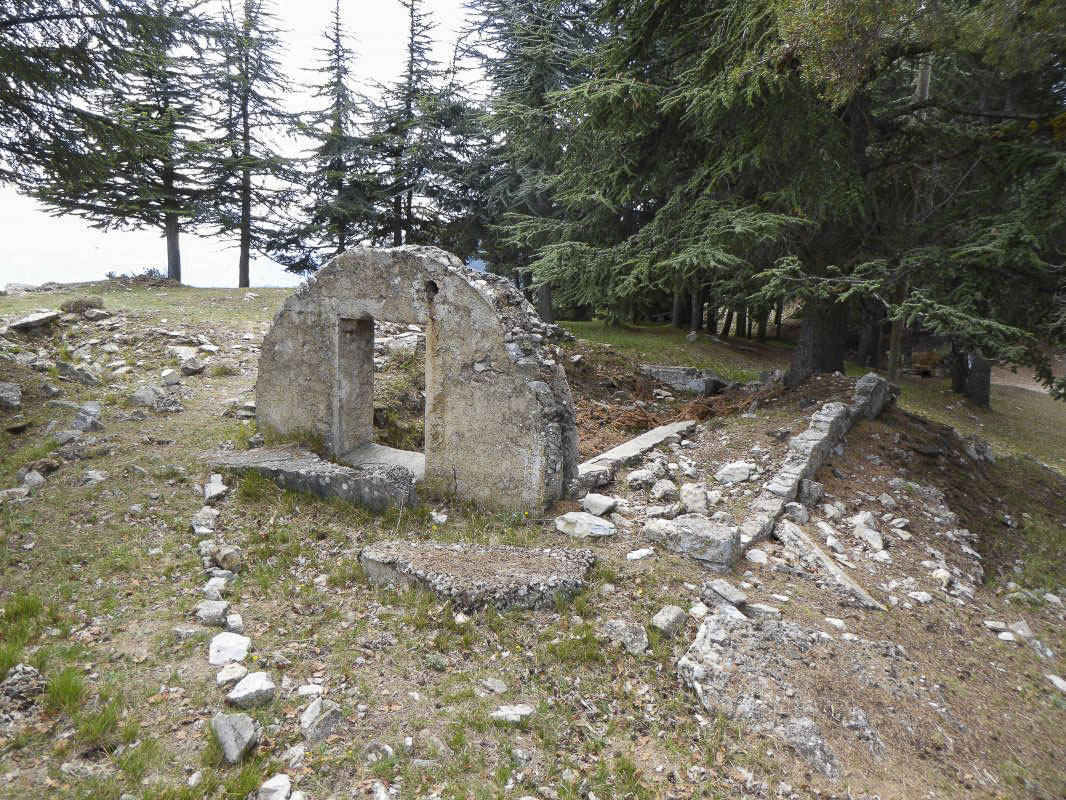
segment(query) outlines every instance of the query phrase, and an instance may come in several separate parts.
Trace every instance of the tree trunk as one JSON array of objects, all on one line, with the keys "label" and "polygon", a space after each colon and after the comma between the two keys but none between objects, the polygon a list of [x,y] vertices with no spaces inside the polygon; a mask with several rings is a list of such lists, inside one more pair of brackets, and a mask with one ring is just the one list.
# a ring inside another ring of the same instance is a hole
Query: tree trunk
[{"label": "tree trunk", "polygon": [[692,291],[691,300],[690,330],[695,331],[699,331],[703,326],[703,311],[702,290]]},{"label": "tree trunk", "polygon": [[554,323],[552,304],[552,296],[551,285],[548,283],[543,283],[537,288],[536,295],[536,307],[538,315],[543,323]]},{"label": "tree trunk", "polygon": [[786,377],[786,384],[791,387],[798,385],[815,373],[843,371],[844,363],[844,346],[847,317],[846,304],[812,299],[805,303],[800,332],[792,362]]},{"label": "tree trunk", "polygon": [[723,325],[721,329],[721,337],[729,337],[734,315],[734,309],[730,307],[727,310]]},{"label": "tree trunk", "polygon": [[966,353],[959,349],[955,343],[952,343],[949,359],[951,378],[951,390],[955,393],[961,394],[964,392],[968,377],[969,371],[969,365]]},{"label": "tree trunk", "polygon": [[709,334],[713,335],[717,335],[717,320],[718,308],[713,302],[709,302],[708,305],[706,319],[706,329]]},{"label": "tree trunk", "polygon": [[759,342],[765,342],[767,337],[767,329],[770,311],[767,309],[759,312],[757,323],[757,338]]},{"label": "tree trunk", "polygon": [[671,320],[673,327],[682,328],[686,325],[687,319],[685,304],[685,293],[679,289],[674,290]]},{"label": "tree trunk", "polygon": [[[902,318],[897,318],[892,320],[886,376],[889,382],[898,383],[901,363],[904,322]],[[901,304],[906,297],[907,291],[906,282],[900,284],[897,290],[896,302]]]},{"label": "tree trunk", "polygon": [[393,247],[400,247],[403,243],[403,200],[402,195],[398,194],[393,199],[393,218],[392,222],[393,232]]},{"label": "tree trunk", "polygon": [[250,172],[247,168],[242,170],[241,189],[240,249],[239,258],[239,275],[238,288],[246,288],[250,286],[250,257],[251,235],[251,186]]},{"label": "tree trunk", "polygon": [[177,213],[166,213],[164,219],[167,256],[167,277],[171,280],[181,283],[181,265],[179,241],[179,222]]},{"label": "tree trunk", "polygon": [[966,397],[976,404],[985,407],[990,407],[990,378],[992,362],[985,358],[979,353],[970,353],[969,358],[969,369],[963,393]]},{"label": "tree trunk", "polygon": [[780,341],[782,334],[782,322],[784,299],[783,297],[778,299],[775,310],[774,319],[774,324],[776,328],[775,338]]},{"label": "tree trunk", "polygon": [[745,306],[742,306],[737,309],[736,316],[736,323],[735,334],[738,339],[747,335],[747,310]]}]

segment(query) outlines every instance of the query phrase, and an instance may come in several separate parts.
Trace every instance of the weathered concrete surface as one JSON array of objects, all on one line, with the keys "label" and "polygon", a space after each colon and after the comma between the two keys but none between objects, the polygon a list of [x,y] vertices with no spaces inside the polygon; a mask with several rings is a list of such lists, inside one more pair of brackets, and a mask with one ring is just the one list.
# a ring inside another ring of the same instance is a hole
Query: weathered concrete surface
[{"label": "weathered concrete surface", "polygon": [[645,454],[671,436],[679,436],[690,433],[698,423],[692,419],[657,427],[579,465],[577,469],[577,484],[579,489],[588,489],[600,487],[611,482],[618,467],[636,462]]},{"label": "weathered concrete surface", "polygon": [[721,392],[729,385],[728,381],[708,370],[702,370],[690,367],[641,364],[639,368],[643,374],[677,390],[690,392],[702,395],[713,395]]},{"label": "weathered concrete surface", "polygon": [[389,507],[418,504],[418,497],[415,491],[416,475],[404,467],[384,462],[369,462],[356,467],[345,466],[324,460],[308,450],[292,447],[265,447],[244,451],[210,451],[202,457],[213,467],[239,470],[254,470],[274,481],[284,488],[305,492],[323,497],[337,497],[378,511]]},{"label": "weathered concrete surface", "polygon": [[375,320],[426,326],[425,480],[436,488],[486,506],[514,510],[541,509],[562,496],[576,474],[577,440],[574,406],[556,348],[549,342],[559,329],[541,322],[532,306],[508,280],[468,269],[454,256],[435,248],[404,247],[388,249],[359,248],[334,259],[287,300],[263,342],[257,384],[257,419],[260,431],[284,437],[309,436],[320,439],[332,458],[348,461],[373,439],[373,325]]},{"label": "weathered concrete surface", "polygon": [[470,610],[488,605],[498,608],[553,608],[557,598],[578,592],[583,588],[585,578],[595,559],[590,551],[583,549],[553,548],[544,549],[468,544],[445,544],[433,542],[412,542],[395,540],[378,543],[364,548],[358,558],[370,580],[377,583],[407,586],[420,585],[433,591],[463,610]]}]

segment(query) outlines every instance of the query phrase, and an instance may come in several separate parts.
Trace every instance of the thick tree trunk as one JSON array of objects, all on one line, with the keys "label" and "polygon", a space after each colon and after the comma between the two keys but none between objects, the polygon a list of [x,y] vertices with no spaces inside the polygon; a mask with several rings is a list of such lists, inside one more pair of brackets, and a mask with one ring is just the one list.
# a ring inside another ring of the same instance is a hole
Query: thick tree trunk
[{"label": "thick tree trunk", "polygon": [[393,234],[393,247],[400,247],[403,243],[403,197],[399,194],[393,198],[393,218],[392,222]]},{"label": "thick tree trunk", "polygon": [[745,306],[741,306],[737,310],[735,334],[738,338],[746,336],[748,332],[747,321],[747,310]]},{"label": "thick tree trunk", "polygon": [[734,309],[728,307],[720,335],[724,338],[729,336],[734,315]]},{"label": "thick tree trunk", "polygon": [[701,330],[703,323],[703,306],[702,291],[697,290],[692,293],[691,298],[690,330],[695,331]]},{"label": "thick tree trunk", "polygon": [[986,407],[990,406],[990,379],[992,363],[981,354],[964,352],[953,345],[950,358],[951,364],[951,385],[952,391],[962,395],[978,405]]},{"label": "thick tree trunk", "polygon": [[801,328],[791,366],[786,377],[787,386],[796,386],[815,373],[843,371],[847,311],[846,304],[822,301],[811,299],[805,303]]},{"label": "thick tree trunk", "polygon": [[181,283],[181,263],[179,241],[179,221],[176,213],[166,213],[164,219],[167,254],[167,277],[171,280]]},{"label": "thick tree trunk", "polygon": [[990,379],[992,362],[985,358],[980,353],[972,353],[969,358],[970,368],[963,394],[973,402],[987,408],[990,404]]},{"label": "thick tree trunk", "polygon": [[767,337],[767,329],[770,311],[767,309],[759,312],[757,323],[757,338],[759,342],[765,342]]},{"label": "thick tree trunk", "polygon": [[536,307],[538,315],[543,323],[554,323],[552,304],[552,296],[551,285],[547,283],[543,283],[537,288],[536,295]]},{"label": "thick tree trunk", "polygon": [[713,302],[709,302],[708,305],[706,319],[706,329],[709,334],[713,335],[717,335],[717,320],[718,308]]},{"label": "thick tree trunk", "polygon": [[687,326],[689,320],[688,297],[686,292],[680,288],[674,291],[671,322],[673,326],[679,328],[683,328]]},{"label": "thick tree trunk", "polygon": [[783,315],[784,297],[778,299],[775,310],[774,319],[774,324],[776,329],[775,338],[780,341],[782,334],[782,317]]}]

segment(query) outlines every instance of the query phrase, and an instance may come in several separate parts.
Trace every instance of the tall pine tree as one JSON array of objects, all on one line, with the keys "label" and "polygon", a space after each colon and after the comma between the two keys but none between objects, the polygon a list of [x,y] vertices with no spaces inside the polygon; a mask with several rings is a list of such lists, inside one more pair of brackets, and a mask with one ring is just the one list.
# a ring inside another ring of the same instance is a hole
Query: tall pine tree
[{"label": "tall pine tree", "polygon": [[[199,55],[204,42],[205,22],[182,0],[153,0],[147,8],[154,19],[152,38],[126,57],[124,78],[98,98],[93,113],[112,122],[106,126],[82,126],[75,141],[57,141],[58,153],[74,150],[76,158],[52,158],[31,193],[59,214],[72,213],[85,217],[98,227],[153,227],[162,231],[166,240],[168,278],[181,281],[179,234],[193,222],[203,189],[200,179],[205,121],[201,112],[207,82]],[[128,131],[131,135],[115,135],[115,130]]]},{"label": "tall pine tree", "polygon": [[236,234],[238,250],[238,287],[249,287],[251,250],[267,251],[277,235],[278,225],[275,217],[288,201],[291,161],[277,153],[276,140],[290,131],[293,120],[280,99],[290,89],[277,57],[281,44],[267,0],[225,0],[218,32],[220,54],[214,69],[214,95],[219,109],[216,125],[221,132],[214,144],[208,167],[211,190],[210,202],[205,205],[205,222],[222,237]]},{"label": "tall pine tree", "polygon": [[358,128],[362,111],[361,104],[351,85],[352,54],[342,20],[340,0],[336,1],[329,26],[325,32],[326,46],[321,49],[320,82],[309,88],[323,106],[303,116],[298,130],[314,144],[302,165],[301,184],[304,200],[298,206],[298,219],[290,224],[272,245],[273,257],[295,272],[315,270],[325,258],[338,254],[371,234],[373,211],[371,200],[377,187],[375,177],[368,164],[368,153],[365,141]]}]

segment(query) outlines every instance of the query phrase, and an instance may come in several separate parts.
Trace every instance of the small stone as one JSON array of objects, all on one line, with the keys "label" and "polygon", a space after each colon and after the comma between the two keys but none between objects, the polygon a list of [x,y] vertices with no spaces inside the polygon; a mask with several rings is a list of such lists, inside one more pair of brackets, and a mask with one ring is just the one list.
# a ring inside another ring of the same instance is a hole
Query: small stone
[{"label": "small stone", "polygon": [[209,647],[209,664],[220,666],[232,661],[243,661],[246,656],[251,645],[251,639],[245,636],[228,632],[224,632],[216,635],[212,640]]},{"label": "small stone", "polygon": [[189,626],[177,626],[172,629],[172,633],[176,641],[181,642],[189,640],[200,634],[201,629]]},{"label": "small stone", "polygon": [[809,520],[809,513],[807,507],[797,502],[790,502],[785,504],[785,516],[792,521],[798,524],[806,524]]},{"label": "small stone", "polygon": [[590,493],[585,495],[581,502],[584,511],[597,517],[601,517],[613,511],[617,506],[617,501],[615,498],[595,493]]},{"label": "small stone", "polygon": [[206,600],[201,602],[196,606],[195,613],[198,620],[204,625],[221,627],[225,624],[226,616],[230,607],[229,601],[215,600]]},{"label": "small stone", "polygon": [[341,721],[342,715],[340,708],[337,704],[327,699],[319,697],[313,700],[300,716],[300,726],[305,739],[311,743],[315,743],[326,738]]},{"label": "small stone", "polygon": [[244,633],[245,629],[242,616],[237,613],[231,613],[226,616],[225,621],[225,629],[230,632],[241,634]]},{"label": "small stone", "polygon": [[554,519],[556,530],[576,538],[599,538],[614,535],[617,531],[615,524],[586,512],[569,512]]},{"label": "small stone", "polygon": [[214,554],[213,559],[215,563],[219,568],[232,572],[236,572],[240,567],[242,563],[242,556],[241,552],[238,548],[230,546],[221,546]]},{"label": "small stone", "polygon": [[202,373],[205,369],[205,365],[199,359],[194,356],[186,359],[181,364],[181,371],[183,375],[190,376]]},{"label": "small stone", "polygon": [[677,486],[672,480],[666,479],[659,479],[651,488],[650,495],[653,500],[671,502],[678,499],[678,490]]},{"label": "small stone", "polygon": [[691,617],[698,621],[700,621],[707,617],[710,612],[710,608],[702,602],[698,601],[689,608],[688,613]]},{"label": "small stone", "polygon": [[[746,594],[735,587],[727,580],[719,578],[711,581],[706,585],[716,596],[735,606],[742,605],[746,603],[748,599]],[[712,596],[711,600],[716,599]]]},{"label": "small stone", "polygon": [[830,534],[826,538],[825,543],[828,548],[833,552],[840,555],[844,555],[845,548],[838,538]]},{"label": "small stone", "polygon": [[854,529],[855,534],[862,539],[876,552],[884,550],[884,542],[882,536],[877,531],[872,528],[863,526],[859,526]]},{"label": "small stone", "polygon": [[521,723],[532,715],[536,711],[532,705],[523,703],[514,705],[503,705],[499,707],[491,713],[491,720],[498,722],[508,724],[516,725]]},{"label": "small stone", "polygon": [[173,369],[164,369],[161,374],[161,379],[165,385],[178,385],[181,381],[181,377],[180,373]]},{"label": "small stone", "polygon": [[1016,636],[1024,640],[1029,640],[1034,638],[1034,635],[1030,627],[1026,621],[1020,619],[1020,621],[1012,623],[1008,625],[1008,630],[1012,632]]},{"label": "small stone", "polygon": [[898,505],[897,501],[890,495],[886,493],[883,493],[877,498],[881,505],[887,509],[892,510],[896,509]]},{"label": "small stone", "polygon": [[1063,601],[1058,595],[1048,592],[1043,594],[1043,598],[1047,603],[1058,606],[1063,606]]},{"label": "small stone", "polygon": [[781,613],[779,609],[771,605],[760,603],[748,603],[745,607],[752,615],[764,617],[778,617]]},{"label": "small stone", "polygon": [[742,461],[736,461],[727,464],[720,468],[715,474],[715,480],[723,484],[732,484],[749,480],[755,469],[754,465],[750,463]]},{"label": "small stone", "polygon": [[5,382],[0,382],[0,409],[9,410],[17,410],[21,408],[22,400],[22,392],[21,388],[18,384]]},{"label": "small stone", "polygon": [[607,622],[603,627],[603,633],[613,642],[621,645],[631,654],[638,655],[644,652],[650,645],[644,625],[620,619],[615,619]]},{"label": "small stone", "polygon": [[768,557],[765,551],[758,548],[751,548],[746,551],[745,556],[749,562],[760,565],[766,565],[768,562]]},{"label": "small stone", "polygon": [[685,483],[681,486],[679,495],[680,502],[685,512],[691,514],[706,514],[709,508],[707,492],[703,483]]},{"label": "small stone", "polygon": [[324,692],[324,687],[320,684],[304,684],[298,687],[297,692],[297,697],[320,697]]},{"label": "small stone", "polygon": [[501,680],[497,678],[487,678],[480,681],[480,685],[488,691],[497,694],[504,694],[507,690],[507,685]]},{"label": "small stone", "polygon": [[654,554],[654,550],[650,548],[641,548],[627,553],[626,556],[627,560],[632,561],[641,560]]},{"label": "small stone", "polygon": [[208,482],[204,487],[204,502],[209,506],[226,495],[228,491],[228,487],[223,482],[221,474],[211,474]]},{"label": "small stone", "polygon": [[247,668],[239,663],[233,662],[224,666],[216,675],[216,685],[220,688],[236,683],[245,677],[248,673]]},{"label": "small stone", "polygon": [[844,620],[838,618],[826,617],[825,622],[841,631],[845,629],[846,625]]},{"label": "small stone", "polygon": [[9,325],[9,328],[13,330],[28,330],[44,326],[59,319],[61,315],[56,311],[40,311],[29,315]]},{"label": "small stone", "polygon": [[997,634],[997,638],[1002,641],[1011,642],[1016,641],[1014,634],[1008,631],[1003,631]]},{"label": "small stone", "polygon": [[275,685],[267,672],[255,672],[248,674],[236,684],[226,697],[227,703],[236,707],[244,709],[256,707],[267,704],[273,700],[275,691]]},{"label": "small stone", "polygon": [[224,759],[231,764],[237,764],[255,747],[259,740],[260,733],[258,727],[249,715],[241,714],[230,715],[219,712],[212,719],[210,725],[222,751]]},{"label": "small stone", "polygon": [[163,394],[159,389],[153,386],[145,386],[138,389],[131,394],[128,401],[133,405],[155,408],[162,398]]},{"label": "small stone", "polygon": [[256,800],[288,800],[290,796],[291,786],[291,780],[287,774],[279,773],[274,775],[261,785],[256,795]]},{"label": "small stone", "polygon": [[983,624],[987,628],[995,632],[1001,632],[1007,630],[1007,625],[1001,621],[991,620],[984,620]]},{"label": "small stone", "polygon": [[660,610],[651,620],[651,624],[669,637],[673,637],[684,625],[687,617],[685,611],[676,605],[667,605]]},{"label": "small stone", "polygon": [[933,598],[930,594],[924,591],[912,591],[907,594],[908,597],[921,605],[925,605],[931,603]]},{"label": "small stone", "polygon": [[1049,673],[1045,675],[1052,684],[1059,692],[1066,693],[1066,680],[1054,674]]}]

